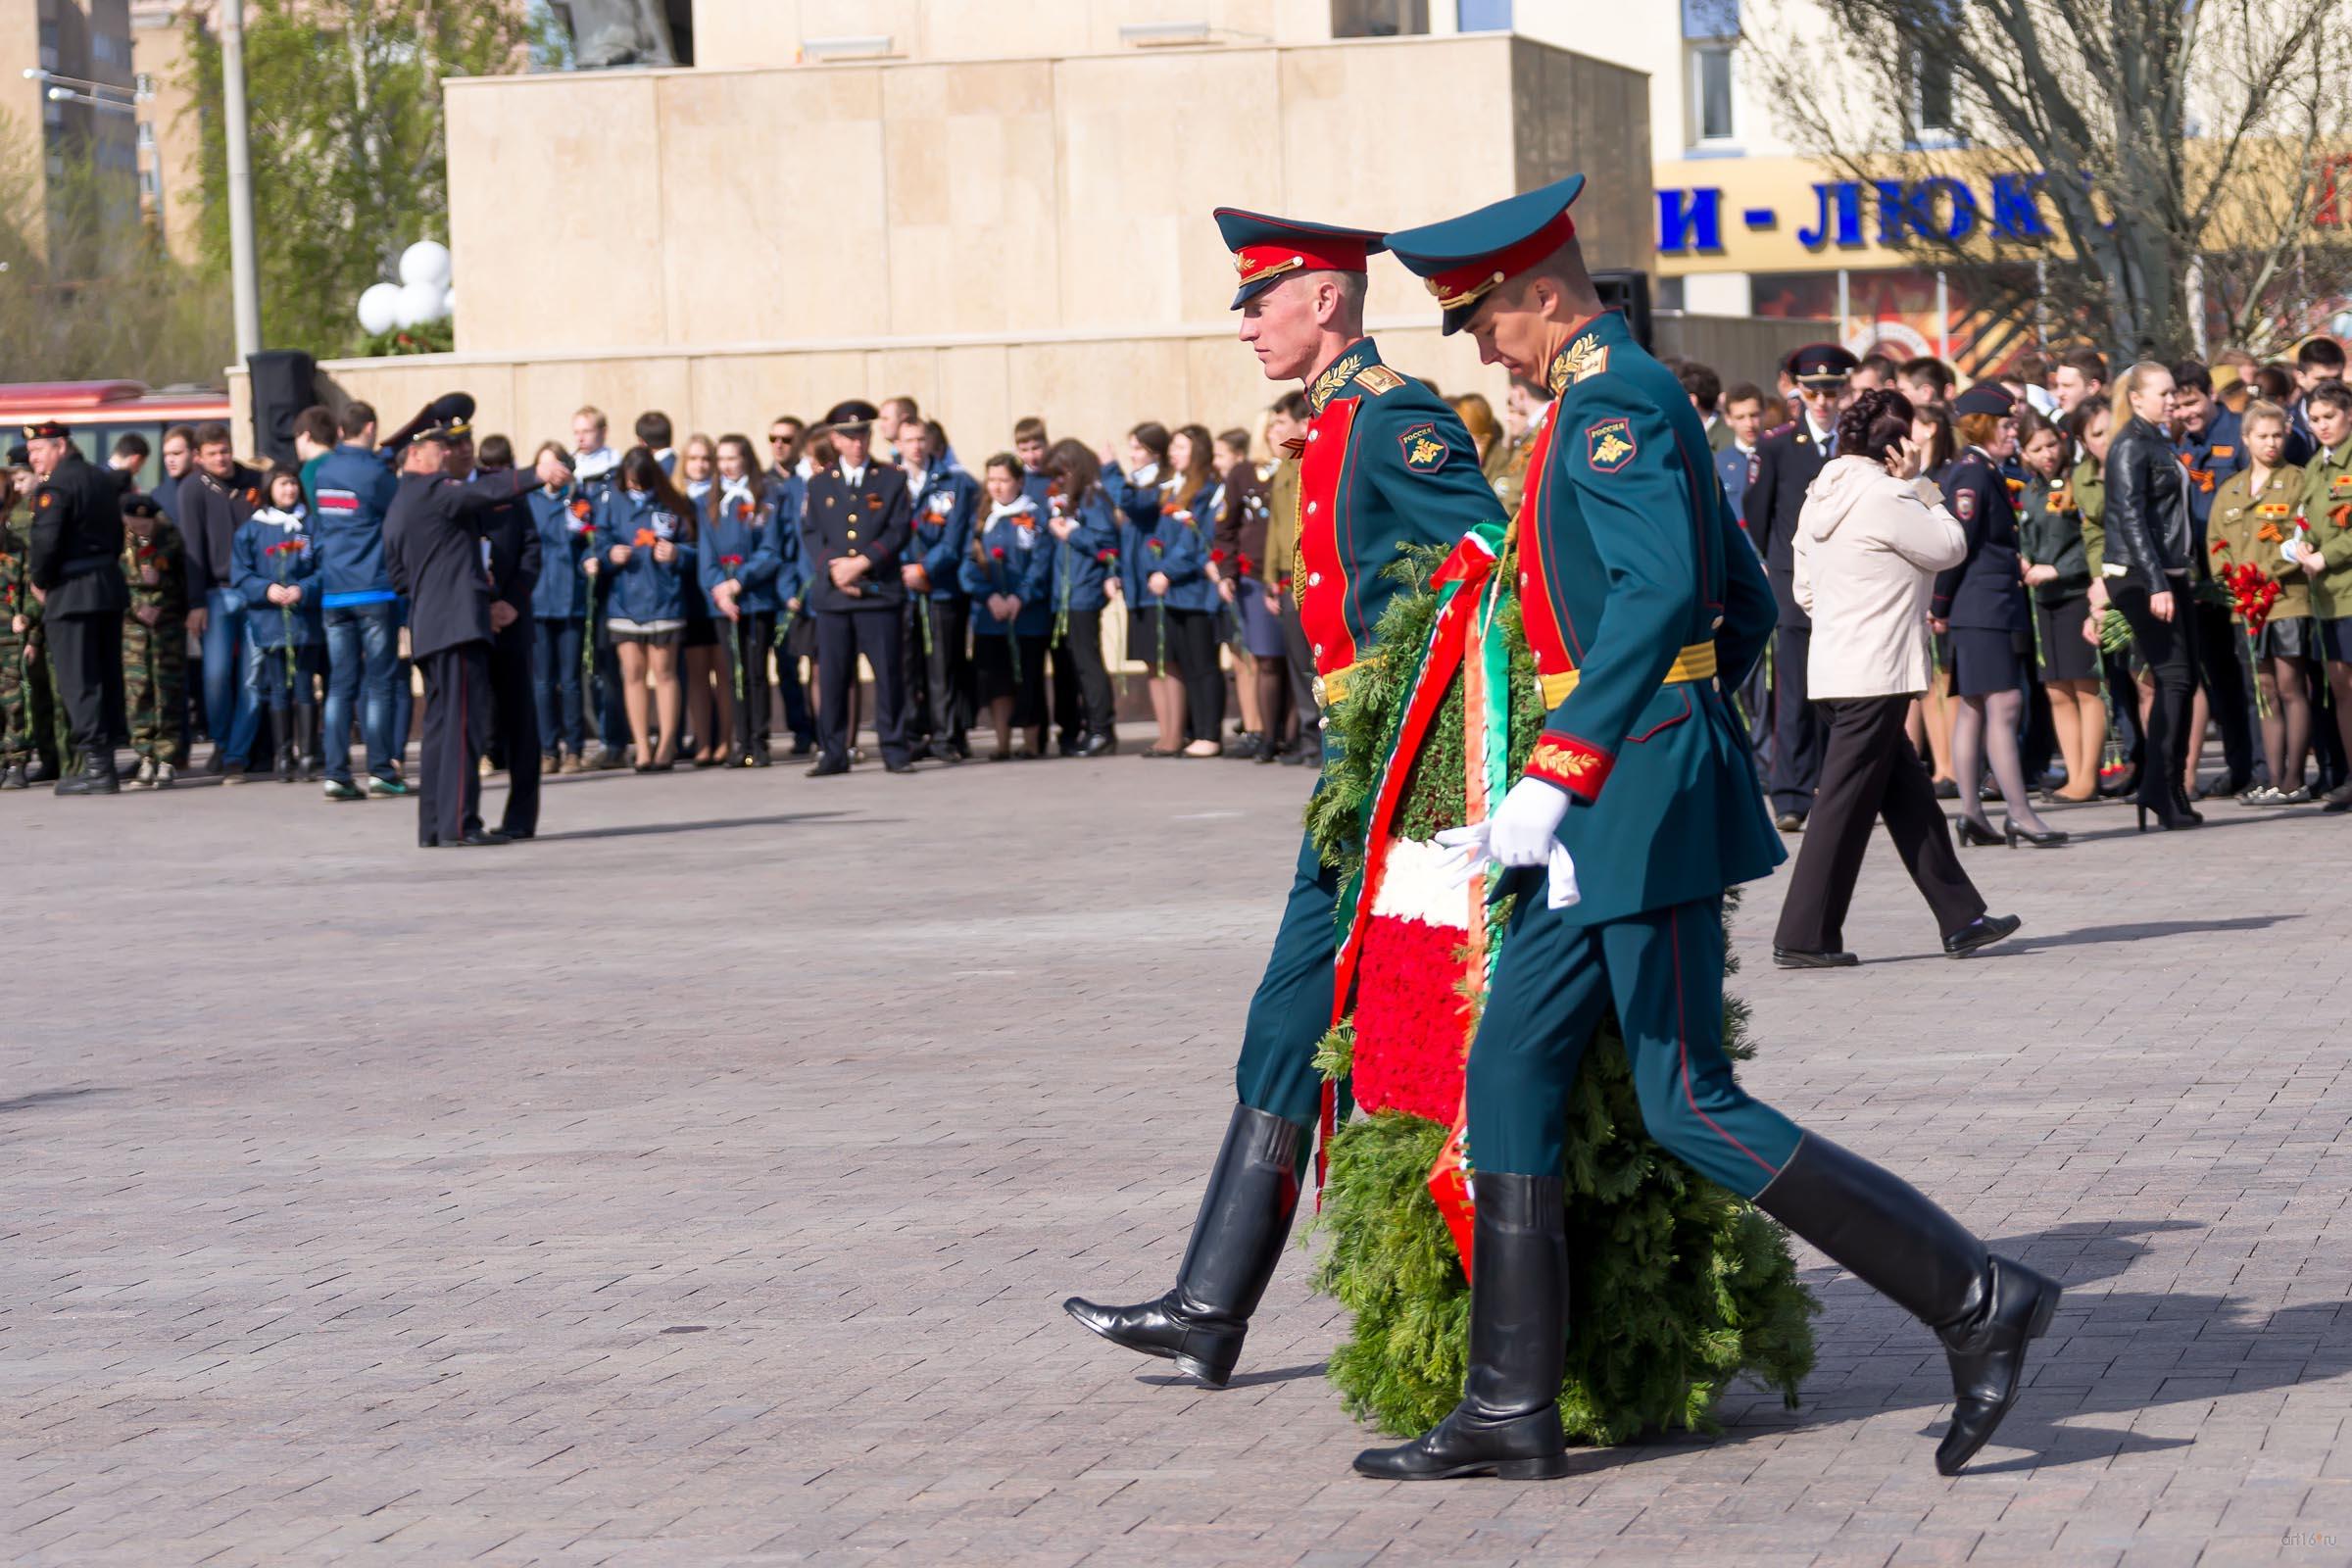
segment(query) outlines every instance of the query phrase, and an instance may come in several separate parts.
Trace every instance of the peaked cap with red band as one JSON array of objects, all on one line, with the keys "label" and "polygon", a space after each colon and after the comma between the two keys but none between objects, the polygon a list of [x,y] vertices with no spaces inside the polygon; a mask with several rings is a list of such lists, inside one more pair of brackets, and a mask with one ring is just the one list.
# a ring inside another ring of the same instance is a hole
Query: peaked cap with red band
[{"label": "peaked cap with red band", "polygon": [[1238,310],[1282,277],[1297,271],[1331,270],[1365,273],[1369,256],[1385,248],[1379,232],[1296,220],[1230,208],[1218,208],[1213,214],[1226,247],[1233,253],[1241,284],[1230,308]]},{"label": "peaked cap with red band", "polygon": [[1568,210],[1587,183],[1581,173],[1451,219],[1386,235],[1386,245],[1409,270],[1422,277],[1444,312],[1442,329],[1446,336],[1461,330],[1483,298],[1495,286],[1539,263],[1572,239],[1577,231]]}]

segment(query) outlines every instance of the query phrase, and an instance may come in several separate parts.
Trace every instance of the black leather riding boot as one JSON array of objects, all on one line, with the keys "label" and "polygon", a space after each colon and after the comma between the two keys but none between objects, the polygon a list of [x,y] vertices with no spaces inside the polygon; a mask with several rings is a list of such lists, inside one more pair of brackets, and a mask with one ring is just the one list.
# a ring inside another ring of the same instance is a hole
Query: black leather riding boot
[{"label": "black leather riding boot", "polygon": [[2062,1290],[2057,1283],[2010,1259],[1996,1255],[1936,1204],[1896,1176],[1808,1130],[1790,1159],[1755,1200],[1756,1205],[1935,1330],[1945,1347],[1953,1377],[1955,1401],[1952,1423],[1938,1446],[1936,1464],[1942,1475],[1956,1474],[1989,1439],[2016,1398],[2027,1344],[2046,1331]]},{"label": "black leather riding boot", "polygon": [[1404,1446],[1364,1450],[1353,1462],[1358,1474],[1385,1480],[1432,1480],[1490,1474],[1506,1479],[1553,1479],[1567,1474],[1566,1443],[1557,1403],[1564,1372],[1568,1282],[1562,1179],[1479,1171],[1474,1178],[1475,1220],[1469,1363],[1462,1402],[1434,1429]]},{"label": "black leather riding boot", "polygon": [[1129,1306],[1103,1306],[1074,1296],[1064,1302],[1065,1311],[1094,1332],[1130,1349],[1175,1361],[1180,1368],[1215,1388],[1226,1385],[1237,1361],[1248,1326],[1278,1261],[1298,1204],[1302,1129],[1283,1118],[1237,1103],[1210,1176],[1174,1289],[1157,1298]]}]

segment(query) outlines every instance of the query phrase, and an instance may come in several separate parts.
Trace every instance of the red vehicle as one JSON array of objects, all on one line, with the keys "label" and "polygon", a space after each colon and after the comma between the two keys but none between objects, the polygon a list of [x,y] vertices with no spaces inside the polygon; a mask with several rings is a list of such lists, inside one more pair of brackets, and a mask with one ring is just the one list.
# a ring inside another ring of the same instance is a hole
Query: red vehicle
[{"label": "red vehicle", "polygon": [[162,477],[161,450],[164,431],[172,425],[230,420],[230,400],[224,389],[197,386],[178,386],[156,390],[132,379],[35,383],[0,383],[0,428],[14,433],[26,423],[54,419],[69,426],[75,444],[90,462],[102,464],[120,435],[136,432],[146,440],[151,454],[139,473],[137,488],[148,490]]}]

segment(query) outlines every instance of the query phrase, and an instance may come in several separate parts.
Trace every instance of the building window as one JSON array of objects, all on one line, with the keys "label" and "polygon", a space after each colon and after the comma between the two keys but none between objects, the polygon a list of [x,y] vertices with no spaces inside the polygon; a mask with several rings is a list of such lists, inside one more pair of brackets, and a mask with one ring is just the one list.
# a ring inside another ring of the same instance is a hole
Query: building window
[{"label": "building window", "polygon": [[1702,143],[1729,141],[1737,137],[1733,69],[1734,44],[1726,39],[1690,46],[1693,140]]},{"label": "building window", "polygon": [[1513,0],[1458,0],[1457,28],[1463,32],[1511,29],[1513,25]]},{"label": "building window", "polygon": [[1936,52],[1924,52],[1914,59],[1915,110],[1915,129],[1923,136],[1948,136],[1954,132],[1954,67],[1949,57]]},{"label": "building window", "polygon": [[1334,38],[1382,37],[1425,34],[1429,32],[1428,0],[1331,0],[1332,34]]}]

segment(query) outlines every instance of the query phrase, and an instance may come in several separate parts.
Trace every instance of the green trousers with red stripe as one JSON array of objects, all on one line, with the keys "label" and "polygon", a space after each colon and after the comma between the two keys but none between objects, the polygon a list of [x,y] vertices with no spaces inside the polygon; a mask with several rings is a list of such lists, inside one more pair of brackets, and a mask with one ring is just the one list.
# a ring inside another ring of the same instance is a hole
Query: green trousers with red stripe
[{"label": "green trousers with red stripe", "polygon": [[1612,1004],[1618,1017],[1647,1132],[1662,1148],[1717,1184],[1751,1199],[1776,1175],[1795,1150],[1802,1129],[1741,1089],[1723,1051],[1724,956],[1720,898],[1690,902],[1592,926],[1572,923],[1575,910],[1549,910],[1541,872],[1521,872],[1507,934],[1467,1065],[1469,1157],[1473,1168],[1541,1177],[1562,1173],[1567,1101],[1585,1051]]}]

